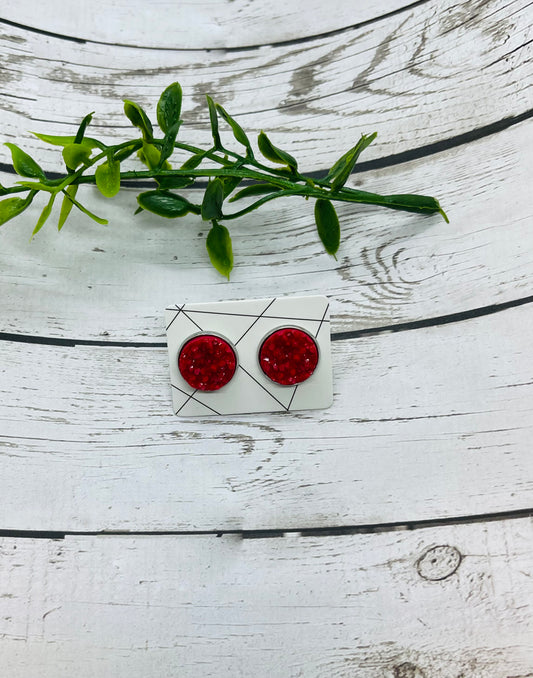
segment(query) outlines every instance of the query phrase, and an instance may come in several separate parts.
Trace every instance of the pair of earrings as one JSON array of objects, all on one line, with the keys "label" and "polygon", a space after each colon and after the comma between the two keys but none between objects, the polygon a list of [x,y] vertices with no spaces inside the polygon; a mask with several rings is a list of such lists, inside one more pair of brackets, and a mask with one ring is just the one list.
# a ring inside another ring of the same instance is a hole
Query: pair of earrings
[{"label": "pair of earrings", "polygon": [[[260,344],[257,354],[257,359],[262,372],[270,381],[283,386],[294,386],[307,380],[316,369],[319,359],[318,347],[314,338],[304,330],[296,327],[284,327],[273,331]],[[185,341],[178,354],[178,368],[184,380],[194,389],[207,392],[217,391],[231,381],[237,369],[238,361],[236,348],[226,339],[219,335],[204,332],[194,335]]]}]

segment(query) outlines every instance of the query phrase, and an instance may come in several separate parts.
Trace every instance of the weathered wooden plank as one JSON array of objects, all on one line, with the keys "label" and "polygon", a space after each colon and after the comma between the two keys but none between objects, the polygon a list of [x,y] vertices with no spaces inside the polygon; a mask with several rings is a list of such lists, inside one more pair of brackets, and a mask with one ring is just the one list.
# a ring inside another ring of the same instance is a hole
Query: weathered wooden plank
[{"label": "weathered wooden plank", "polygon": [[[229,284],[211,268],[205,248],[206,225],[193,215],[173,222],[150,215],[131,216],[137,204],[133,190],[108,201],[90,187],[82,188],[79,195],[95,211],[110,218],[110,227],[102,227],[76,212],[59,235],[53,218],[32,243],[28,241],[43,201],[36,201],[31,211],[4,226],[0,234],[0,314],[3,332],[64,337],[143,341],[164,341],[162,310],[170,303],[249,298],[290,294],[315,294],[319,291],[331,297],[333,331],[382,326],[448,314],[529,296],[533,277],[532,206],[528,199],[533,156],[523,151],[533,143],[533,126],[529,120],[498,134],[433,156],[390,168],[355,175],[352,183],[368,190],[405,192],[413,190],[440,196],[452,222],[447,226],[440,217],[423,217],[376,208],[338,206],[343,238],[337,261],[325,254],[316,234],[312,204],[296,198],[277,201],[229,225],[233,236],[236,266]],[[202,200],[198,190],[188,194],[193,201]]]},{"label": "weathered wooden plank", "polygon": [[0,642],[3,669],[10,678],[60,678],[104,676],[139,678],[151,675],[192,677],[347,678],[512,678],[530,676],[533,659],[532,531],[529,519],[382,534],[242,540],[235,537],[68,537],[63,541],[1,539],[0,544],[2,583]]},{"label": "weathered wooden plank", "polygon": [[528,305],[477,319],[436,327],[333,342],[335,404],[326,411],[186,419],[172,415],[166,350],[84,346],[75,348],[1,342],[0,400],[2,472],[0,476],[1,528],[36,530],[165,530],[278,529],[411,521],[529,508],[533,501],[530,444],[533,415],[533,381],[530,340],[533,329],[532,307]]},{"label": "weathered wooden plank", "polygon": [[[4,141],[19,140],[51,170],[56,166],[53,151],[31,137],[28,130],[60,134],[73,133],[84,114],[96,110],[95,129],[108,140],[123,138],[131,129],[122,112],[121,98],[133,98],[153,111],[160,92],[172,81],[179,78],[185,90],[183,138],[202,146],[211,144],[204,93],[213,94],[254,136],[260,129],[271,130],[274,141],[297,156],[304,170],[326,169],[364,132],[379,131],[377,142],[365,155],[373,159],[421,147],[532,109],[530,20],[528,0],[495,0],[462,4],[433,0],[367,26],[293,44],[262,47],[251,51],[157,50],[75,43],[6,26],[2,31],[0,46],[4,59],[0,127]],[[188,33],[194,33],[189,24],[184,24]]]},{"label": "weathered wooden plank", "polygon": [[325,3],[318,0],[306,0],[305,7],[300,3],[288,3],[283,0],[272,0],[267,4],[238,0],[182,0],[179,4],[166,0],[152,0],[148,3],[137,0],[116,0],[99,3],[96,10],[93,3],[82,0],[74,5],[53,0],[47,3],[46,12],[36,13],[33,0],[20,0],[3,9],[3,18],[29,27],[87,40],[135,46],[171,49],[220,49],[269,44],[300,39],[341,29],[357,24],[378,19],[383,15],[410,5],[406,0],[375,0],[371,3],[354,3],[350,0],[335,0]]}]

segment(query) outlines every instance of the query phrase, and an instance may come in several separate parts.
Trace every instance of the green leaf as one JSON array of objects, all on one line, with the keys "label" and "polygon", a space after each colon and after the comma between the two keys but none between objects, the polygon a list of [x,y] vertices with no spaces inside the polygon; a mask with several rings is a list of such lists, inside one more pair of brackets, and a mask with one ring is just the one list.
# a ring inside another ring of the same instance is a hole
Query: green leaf
[{"label": "green leaf", "polygon": [[175,140],[181,124],[181,121],[178,121],[172,125],[166,133],[160,153],[160,160],[159,165],[162,166],[165,162],[172,154],[174,150]]},{"label": "green leaf", "polygon": [[78,189],[78,185],[71,184],[65,189],[64,193],[66,193],[69,195],[64,195],[61,207],[58,223],[58,231],[61,230],[69,215],[71,211],[74,204],[70,198],[75,198]]},{"label": "green leaf", "polygon": [[315,204],[315,220],[319,236],[327,252],[335,257],[337,251],[340,243],[340,230],[339,221],[333,204],[329,200],[318,198]]},{"label": "green leaf", "polygon": [[169,163],[165,161],[162,167],[160,167],[161,154],[157,147],[152,144],[145,142],[144,141],[142,147],[137,154],[140,160],[152,170],[158,170],[163,169],[168,170],[172,168]]},{"label": "green leaf", "polygon": [[141,130],[145,141],[151,141],[153,138],[153,127],[147,115],[141,106],[129,100],[124,100],[124,112],[133,125]]},{"label": "green leaf", "polygon": [[218,118],[217,112],[216,105],[210,96],[206,94],[206,99],[208,104],[210,120],[212,134],[215,148],[218,150],[222,149],[222,146],[219,133]]},{"label": "green leaf", "polygon": [[206,247],[212,264],[216,270],[229,279],[230,274],[233,267],[233,257],[231,237],[227,228],[213,220],[213,225],[208,234],[206,241]]},{"label": "green leaf", "polygon": [[178,124],[179,128],[182,99],[182,90],[179,83],[175,82],[165,89],[160,98],[157,107],[157,121],[162,131],[166,134],[170,128]]},{"label": "green leaf", "polygon": [[44,191],[53,192],[54,188],[52,184],[33,181],[35,182],[25,181],[17,181],[16,183],[22,186],[31,190],[38,191]]},{"label": "green leaf", "polygon": [[75,170],[82,164],[87,163],[91,154],[91,150],[90,148],[79,143],[72,143],[74,144],[69,144],[64,147],[62,153],[63,158],[68,169]]},{"label": "green leaf", "polygon": [[95,178],[97,187],[104,196],[110,198],[115,196],[120,191],[120,163],[110,158],[105,162],[98,166],[95,172]]},{"label": "green leaf", "polygon": [[170,189],[183,188],[191,185],[194,183],[194,179],[189,177],[181,176],[163,175],[159,175],[153,178],[158,182],[161,189]]},{"label": "green leaf", "polygon": [[119,162],[123,161],[132,155],[134,152],[139,150],[144,142],[137,140],[130,145],[126,146],[123,148],[118,150],[114,155],[114,159]]},{"label": "green leaf", "polygon": [[[55,187],[58,187],[64,183],[66,177],[65,176],[61,176],[53,179],[49,179],[47,178],[41,182],[45,185],[48,189]],[[22,183],[22,181],[17,181],[17,183]]]},{"label": "green leaf", "polygon": [[9,143],[3,144],[10,149],[12,157],[13,166],[17,174],[21,176],[33,178],[46,179],[45,175],[42,169],[37,162],[15,144]]},{"label": "green leaf", "polygon": [[267,183],[260,183],[258,184],[254,184],[246,187],[237,192],[233,197],[229,199],[229,202],[234,202],[243,198],[252,197],[260,195],[264,195],[270,193],[280,190],[280,188]]},{"label": "green leaf", "polygon": [[231,127],[234,136],[237,141],[246,147],[249,157],[253,157],[253,152],[250,141],[245,133],[238,123],[233,119],[221,105],[215,103],[216,109],[218,112],[229,125]]},{"label": "green leaf", "polygon": [[184,198],[175,194],[164,191],[153,190],[141,194],[137,196],[137,200],[140,207],[150,212],[166,218],[174,218],[181,217],[190,212],[198,214],[200,210],[198,206],[194,205]]},{"label": "green leaf", "polygon": [[38,233],[45,223],[49,217],[51,213],[54,202],[57,194],[53,193],[50,198],[47,204],[42,211],[40,216],[34,229],[32,233],[31,239]]},{"label": "green leaf", "polygon": [[217,219],[222,217],[222,206],[224,198],[224,188],[222,182],[218,177],[209,182],[205,191],[201,209],[201,215],[203,220],[210,220]]},{"label": "green leaf", "polygon": [[[61,136],[49,135],[32,132],[32,134],[41,140],[52,145],[60,146],[64,146],[75,143],[77,137],[73,136]],[[90,148],[104,148],[103,144],[97,140],[85,136],[80,143]]]},{"label": "green leaf", "polygon": [[80,203],[71,195],[67,192],[64,192],[66,197],[81,211],[92,219],[96,222],[103,225],[108,225],[108,220],[99,217],[86,208]]},{"label": "green leaf", "polygon": [[337,190],[343,186],[351,173],[357,160],[362,152],[373,142],[377,135],[377,131],[369,135],[362,135],[357,144],[341,157],[333,166],[326,177],[326,181],[330,181],[333,190]]},{"label": "green leaf", "polygon": [[205,157],[205,153],[199,153],[191,156],[180,168],[184,170],[189,169],[194,169],[198,167],[201,163]]},{"label": "green leaf", "polygon": [[12,197],[0,201],[0,225],[2,225],[11,219],[22,213],[31,203],[36,193],[35,191],[31,191],[26,198]]},{"label": "green leaf", "polygon": [[415,213],[429,214],[440,213],[446,223],[449,223],[449,219],[440,205],[439,201],[433,197],[413,194],[394,194],[396,195],[380,196],[379,204],[394,209]]},{"label": "green leaf", "polygon": [[293,156],[273,145],[265,133],[262,130],[258,137],[258,143],[259,149],[263,156],[272,162],[280,164],[287,165],[291,170],[296,171],[297,169],[297,161]]},{"label": "green leaf", "polygon": [[73,143],[80,144],[84,137],[85,131],[87,127],[90,123],[92,119],[94,112],[92,112],[85,116],[80,124],[75,138]]},{"label": "green leaf", "polygon": [[224,199],[231,194],[236,187],[241,183],[243,177],[233,176],[225,176],[221,178],[223,186],[223,195]]}]

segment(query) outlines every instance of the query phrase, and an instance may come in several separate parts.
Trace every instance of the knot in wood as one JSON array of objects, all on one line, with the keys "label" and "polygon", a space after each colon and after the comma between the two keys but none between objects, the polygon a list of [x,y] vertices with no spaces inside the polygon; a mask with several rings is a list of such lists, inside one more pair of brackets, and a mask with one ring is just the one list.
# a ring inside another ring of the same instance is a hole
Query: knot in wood
[{"label": "knot in wood", "polygon": [[400,664],[393,667],[393,672],[394,678],[425,678],[425,674],[419,667],[414,664],[410,662],[404,662]]},{"label": "knot in wood", "polygon": [[440,545],[431,548],[422,555],[417,562],[417,570],[419,575],[423,578],[430,581],[439,581],[447,578],[457,571],[463,557],[457,548],[447,545]]}]

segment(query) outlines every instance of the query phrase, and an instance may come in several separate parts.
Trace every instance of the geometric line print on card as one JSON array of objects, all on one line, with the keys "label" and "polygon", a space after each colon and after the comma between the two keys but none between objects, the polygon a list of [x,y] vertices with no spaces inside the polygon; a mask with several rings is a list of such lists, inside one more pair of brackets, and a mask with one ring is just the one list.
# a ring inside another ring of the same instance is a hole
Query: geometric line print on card
[{"label": "geometric line print on card", "polygon": [[[170,322],[166,327],[166,331],[168,331],[173,322],[174,322],[180,313],[183,307],[184,306],[180,307],[177,307],[178,310],[177,311]],[[172,309],[168,309],[166,310],[170,310]]]},{"label": "geometric line print on card", "polygon": [[[241,301],[174,304],[166,308],[165,313],[173,405],[173,411],[180,416],[228,415],[261,412],[287,412],[292,410],[322,409],[330,406],[333,398],[330,337],[329,300],[323,296],[307,297],[282,297]],[[259,352],[262,341],[275,331],[284,328],[297,328],[315,338],[319,356],[316,369],[307,380],[287,386],[273,382],[264,374],[259,363]],[[178,353],[187,340],[202,333],[218,335],[232,344],[237,357],[238,368],[232,379],[216,391],[197,391],[184,380],[178,369]]]},{"label": "geometric line print on card", "polygon": [[206,404],[201,402],[198,397],[195,397],[198,390],[194,390],[190,395],[186,393],[181,389],[172,383],[172,387],[186,396],[187,396],[185,400],[179,409],[175,414],[178,414],[180,410],[186,406],[189,401],[193,400],[209,410],[215,414],[221,414]]},{"label": "geometric line print on card", "polygon": [[239,368],[261,389],[268,394],[271,398],[275,400],[277,404],[281,406],[284,410],[288,411],[288,405],[286,405],[280,400],[269,390],[267,386],[261,383],[252,375],[241,365],[239,365]]}]

